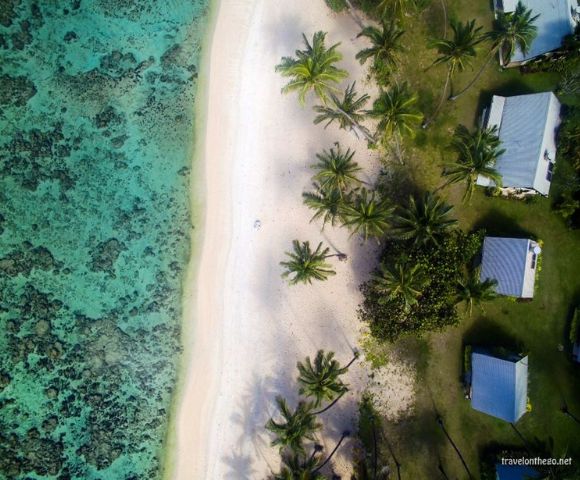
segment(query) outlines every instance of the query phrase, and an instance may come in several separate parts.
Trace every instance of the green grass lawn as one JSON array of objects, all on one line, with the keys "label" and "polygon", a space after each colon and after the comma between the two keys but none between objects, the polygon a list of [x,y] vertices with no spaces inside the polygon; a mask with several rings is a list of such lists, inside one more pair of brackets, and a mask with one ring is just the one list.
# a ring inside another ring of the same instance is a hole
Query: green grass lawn
[{"label": "green grass lawn", "polygon": [[[443,478],[437,469],[440,462],[449,478],[468,478],[460,460],[435,421],[437,414],[441,415],[449,433],[463,454],[475,478],[479,478],[479,458],[483,449],[494,442],[522,447],[522,441],[509,424],[471,409],[460,382],[463,365],[463,346],[467,344],[498,345],[529,354],[529,395],[533,409],[518,422],[517,427],[528,442],[540,441],[553,443],[555,453],[574,456],[580,463],[580,426],[559,411],[565,398],[572,413],[580,416],[580,366],[571,363],[568,353],[559,351],[558,346],[565,343],[573,306],[580,304],[580,232],[568,230],[561,219],[550,209],[550,199],[540,198],[530,203],[488,197],[480,190],[466,205],[461,202],[463,188],[459,185],[441,191],[455,207],[455,212],[463,229],[485,228],[488,233],[500,236],[531,236],[544,241],[542,265],[535,299],[529,303],[516,303],[507,299],[500,299],[485,305],[485,314],[476,309],[472,318],[464,318],[460,326],[420,339],[404,339],[386,349],[394,349],[418,365],[418,396],[414,415],[398,424],[386,423],[384,431],[402,466],[401,472],[404,479]],[[556,74],[521,75],[517,69],[501,72],[494,61],[472,90],[454,102],[448,102],[431,127],[406,144],[407,162],[403,167],[389,164],[408,180],[397,184],[418,190],[432,189],[443,183],[440,165],[449,153],[445,148],[455,127],[460,123],[470,127],[474,125],[481,110],[494,93],[511,95],[553,90],[559,81]],[[431,7],[418,18],[406,19],[406,49],[397,81],[407,80],[420,94],[421,107],[428,118],[441,93],[445,75],[445,66],[429,67],[437,53],[426,46],[429,40],[443,33],[443,15],[440,1],[433,0]],[[493,17],[488,0],[450,0],[447,5],[449,17],[465,21],[474,18],[486,29],[490,28]],[[483,61],[487,50],[483,49],[472,71],[463,72],[454,81],[455,91],[466,84]]]}]

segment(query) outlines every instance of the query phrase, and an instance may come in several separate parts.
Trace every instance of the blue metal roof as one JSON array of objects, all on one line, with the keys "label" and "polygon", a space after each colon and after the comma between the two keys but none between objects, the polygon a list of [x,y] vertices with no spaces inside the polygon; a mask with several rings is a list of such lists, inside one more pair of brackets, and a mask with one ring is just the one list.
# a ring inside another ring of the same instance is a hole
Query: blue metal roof
[{"label": "blue metal roof", "polygon": [[527,399],[527,391],[528,357],[515,360],[509,360],[498,358],[482,352],[472,352],[472,385],[471,404],[474,409],[512,423],[516,422],[526,411]]},{"label": "blue metal roof", "polygon": [[571,0],[521,0],[524,6],[532,10],[533,15],[539,15],[535,22],[537,29],[537,33],[536,37],[532,42],[527,54],[523,55],[521,51],[517,47],[511,60],[517,62],[530,59],[542,54],[552,51],[560,47],[563,38],[567,35],[573,33],[574,27],[572,12],[573,7],[577,4]]},{"label": "blue metal roof", "polygon": [[496,292],[503,295],[518,297],[522,296],[524,285],[526,264],[529,245],[529,239],[524,239],[493,237],[485,237],[483,247],[482,259],[480,275],[480,280],[494,279],[497,281]]},{"label": "blue metal roof", "polygon": [[544,195],[548,195],[551,183],[546,179],[549,162],[544,158],[544,150],[550,150],[550,154],[555,155],[553,144],[559,120],[560,104],[552,92],[544,92],[533,94],[506,97],[503,109],[498,135],[501,142],[501,146],[505,151],[497,160],[496,168],[502,176],[503,187],[534,188]]},{"label": "blue metal roof", "polygon": [[540,478],[541,476],[539,472],[531,467],[527,466],[511,465],[506,465],[496,464],[496,480],[523,480]]}]

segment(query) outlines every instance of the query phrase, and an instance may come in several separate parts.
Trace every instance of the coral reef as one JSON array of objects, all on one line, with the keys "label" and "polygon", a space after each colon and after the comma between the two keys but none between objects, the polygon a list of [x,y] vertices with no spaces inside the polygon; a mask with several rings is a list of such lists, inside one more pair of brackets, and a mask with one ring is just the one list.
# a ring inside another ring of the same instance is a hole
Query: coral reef
[{"label": "coral reef", "polygon": [[42,2],[9,0],[0,2],[0,50],[4,58],[0,70],[0,248],[0,479],[49,478],[60,479],[110,478],[131,480],[158,478],[180,347],[182,273],[189,256],[189,179],[197,66],[207,0],[177,0],[169,10],[164,2],[116,0]]}]

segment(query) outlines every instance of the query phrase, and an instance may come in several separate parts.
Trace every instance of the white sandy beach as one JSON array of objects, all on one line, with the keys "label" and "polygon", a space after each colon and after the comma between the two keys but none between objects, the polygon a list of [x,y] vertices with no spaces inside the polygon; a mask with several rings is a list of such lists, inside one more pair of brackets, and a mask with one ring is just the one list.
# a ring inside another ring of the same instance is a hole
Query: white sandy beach
[{"label": "white sandy beach", "polygon": [[[328,227],[321,233],[319,223],[309,223],[312,212],[302,204],[301,193],[309,188],[315,154],[337,141],[358,151],[355,158],[365,169],[366,181],[379,166],[367,151],[365,142],[332,125],[327,129],[313,125],[312,100],[302,109],[295,95],[284,96],[279,92],[285,81],[273,69],[282,57],[302,46],[302,31],[309,37],[317,30],[328,31],[327,43],[342,42],[343,65],[362,88],[365,74],[353,57],[363,44],[355,38],[359,28],[348,15],[334,16],[322,0],[221,0],[211,43],[207,92],[206,134],[202,153],[205,215],[202,248],[190,294],[191,311],[186,326],[185,346],[188,363],[176,422],[175,457],[170,477],[181,480],[202,479],[261,479],[278,468],[278,457],[263,426],[275,412],[274,399],[280,393],[295,404],[295,362],[322,349],[333,350],[342,364],[349,362],[362,330],[355,312],[360,299],[358,286],[367,276],[375,245],[361,246],[361,241],[343,229]],[[290,287],[282,280],[280,262],[294,239],[307,240],[316,245],[320,240],[350,255],[346,263],[331,259],[338,274],[326,282]],[[365,364],[357,361],[347,376],[352,391],[328,413],[322,438],[329,452],[344,429],[352,430],[358,395],[368,379]]]}]

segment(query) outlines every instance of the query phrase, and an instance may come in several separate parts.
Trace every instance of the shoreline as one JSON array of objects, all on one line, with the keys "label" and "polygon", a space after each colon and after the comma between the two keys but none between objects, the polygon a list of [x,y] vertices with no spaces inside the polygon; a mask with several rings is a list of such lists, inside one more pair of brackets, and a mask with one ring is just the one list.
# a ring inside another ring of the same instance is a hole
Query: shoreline
[{"label": "shoreline", "polygon": [[[178,381],[172,404],[164,458],[163,479],[178,479],[205,478],[206,462],[202,451],[197,450],[208,441],[209,424],[215,404],[216,390],[221,375],[220,356],[221,352],[220,321],[223,317],[219,309],[205,315],[221,302],[215,296],[221,293],[219,271],[225,273],[225,261],[228,255],[222,255],[221,267],[216,267],[214,250],[219,242],[228,252],[231,236],[222,228],[228,215],[226,193],[231,191],[227,175],[223,175],[227,165],[211,161],[209,149],[211,130],[216,118],[209,113],[212,96],[219,95],[217,78],[215,56],[213,52],[219,37],[217,32],[223,0],[210,0],[200,71],[206,72],[199,79],[195,119],[196,143],[192,159],[190,198],[192,225],[200,225],[193,230],[191,241],[191,253],[183,291],[182,343],[184,349],[179,366]],[[215,216],[220,217],[220,223],[208,221]],[[211,278],[215,281],[203,283],[199,280]]]},{"label": "shoreline", "polygon": [[183,282],[182,297],[182,325],[181,342],[183,349],[178,362],[177,382],[170,407],[169,418],[161,459],[161,479],[172,479],[176,473],[176,463],[179,458],[177,449],[180,442],[178,436],[178,421],[185,398],[185,391],[188,386],[195,346],[194,336],[197,324],[194,319],[196,290],[204,244],[204,233],[207,216],[205,201],[207,187],[205,161],[204,155],[205,151],[208,111],[211,53],[219,10],[222,0],[209,0],[208,6],[206,31],[203,36],[202,49],[200,56],[200,74],[196,90],[196,104],[194,110],[194,146],[191,156],[190,186],[189,191],[190,225],[191,236],[190,241],[190,255]]}]

